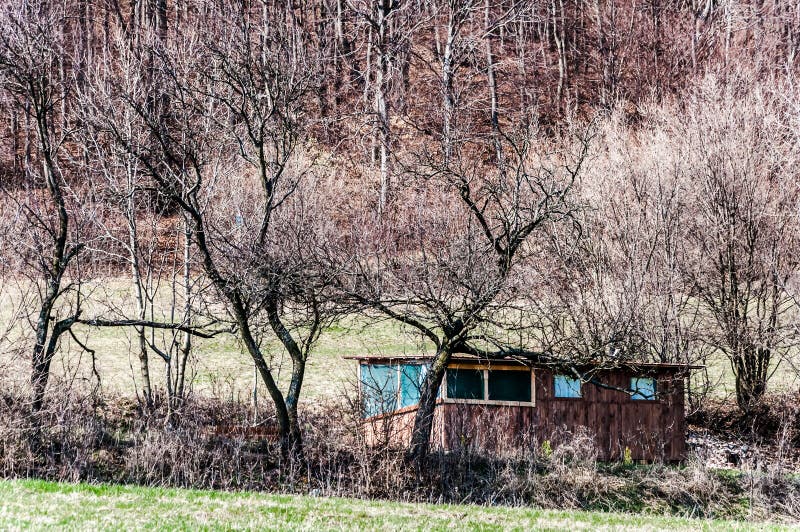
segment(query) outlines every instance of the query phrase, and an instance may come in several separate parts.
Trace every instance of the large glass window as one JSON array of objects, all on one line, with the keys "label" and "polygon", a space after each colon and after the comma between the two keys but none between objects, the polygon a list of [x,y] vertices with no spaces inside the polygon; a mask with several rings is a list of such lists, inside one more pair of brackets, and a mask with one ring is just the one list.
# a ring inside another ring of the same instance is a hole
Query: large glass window
[{"label": "large glass window", "polygon": [[369,364],[363,363],[361,367],[361,389],[364,413],[365,417],[391,412],[401,408],[418,404],[420,396],[421,387],[427,372],[427,367],[423,364]]},{"label": "large glass window", "polygon": [[655,379],[646,377],[633,377],[631,380],[631,387],[632,393],[631,398],[634,400],[656,400],[656,383]]},{"label": "large glass window", "polygon": [[397,367],[393,365],[370,365],[364,364],[361,368],[362,394],[364,405],[364,412],[367,417],[395,410],[397,402]]},{"label": "large glass window", "polygon": [[578,398],[582,397],[581,388],[581,383],[580,379],[566,375],[555,375],[554,380],[554,396],[557,398]]},{"label": "large glass window", "polygon": [[427,367],[421,364],[405,364],[399,366],[400,370],[400,408],[415,405],[419,403],[420,391],[427,372]]},{"label": "large glass window", "polygon": [[447,384],[447,398],[458,399],[475,399],[479,400],[484,398],[483,371],[471,369],[454,369],[447,369],[446,386]]},{"label": "large glass window", "polygon": [[498,370],[463,368],[451,368],[447,370],[446,384],[447,398],[463,400],[512,402],[533,403],[533,388],[530,370],[516,370],[508,369]]},{"label": "large glass window", "polygon": [[488,400],[505,401],[531,402],[531,371],[500,370],[488,370]]}]

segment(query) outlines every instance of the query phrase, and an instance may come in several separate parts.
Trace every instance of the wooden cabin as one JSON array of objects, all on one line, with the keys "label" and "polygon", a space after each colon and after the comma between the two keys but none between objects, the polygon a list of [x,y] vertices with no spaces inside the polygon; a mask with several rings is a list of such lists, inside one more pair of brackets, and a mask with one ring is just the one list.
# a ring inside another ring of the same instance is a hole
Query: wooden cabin
[{"label": "wooden cabin", "polygon": [[[441,386],[435,410],[431,444],[433,448],[448,451],[470,448],[501,452],[512,449],[552,447],[581,431],[593,436],[599,459],[607,461],[621,459],[628,448],[630,458],[635,460],[679,462],[685,458],[684,380],[692,367],[669,364],[627,364],[610,370],[589,366],[576,368],[581,375],[593,375],[588,383],[571,372],[515,359],[483,360],[467,355],[452,356]],[[388,357],[346,357],[358,361],[360,390],[367,439],[371,443],[404,446],[409,443],[421,387],[431,358],[422,356]]]}]

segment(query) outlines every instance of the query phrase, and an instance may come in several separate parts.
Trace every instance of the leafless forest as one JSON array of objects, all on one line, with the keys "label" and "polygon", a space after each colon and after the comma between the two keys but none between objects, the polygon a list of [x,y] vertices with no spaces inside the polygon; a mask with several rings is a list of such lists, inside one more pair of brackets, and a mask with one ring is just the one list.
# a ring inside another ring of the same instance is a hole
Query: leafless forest
[{"label": "leafless forest", "polygon": [[[297,478],[312,478],[328,492],[461,500],[456,485],[473,485],[473,501],[493,502],[462,457],[430,457],[428,446],[436,394],[451,354],[513,355],[568,369],[590,360],[605,368],[636,361],[729,366],[737,393],[722,406],[745,427],[760,427],[792,448],[800,439],[796,389],[778,397],[771,384],[780,374],[795,373],[800,336],[800,130],[800,3],[775,0],[247,0],[2,0],[0,19],[0,372],[8,360],[26,360],[25,385],[4,387],[0,404],[0,468],[6,476],[38,474],[58,478],[118,478],[149,483],[297,489]],[[303,387],[306,364],[325,329],[348,316],[397,322],[417,334],[434,358],[424,383],[411,446],[398,454],[358,447],[357,419],[338,396],[304,410]],[[236,439],[213,428],[247,426],[247,407],[189,395],[194,341],[221,336],[235,337],[268,393],[269,423]],[[52,378],[51,364],[66,344],[100,358],[90,331],[124,328],[135,333],[136,407],[126,410],[98,389]],[[586,465],[572,456],[531,484],[522,483],[500,500],[581,506],[600,488],[588,484],[552,495],[567,463]],[[715,384],[701,373],[687,390],[689,408],[707,420],[720,420],[708,408]],[[279,385],[264,343],[278,341],[292,365],[288,386]],[[124,280],[129,305],[122,305],[102,287],[109,279]],[[794,483],[786,507],[768,509],[800,516],[800,488]],[[507,485],[508,466],[492,462],[492,482]],[[685,482],[677,471],[643,472]],[[709,486],[695,486],[699,506]]]}]

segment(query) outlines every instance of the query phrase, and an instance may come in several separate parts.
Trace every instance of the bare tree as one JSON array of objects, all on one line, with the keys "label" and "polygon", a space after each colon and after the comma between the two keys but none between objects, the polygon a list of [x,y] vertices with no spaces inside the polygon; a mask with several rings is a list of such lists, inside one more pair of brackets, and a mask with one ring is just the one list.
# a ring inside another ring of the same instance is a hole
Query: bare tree
[{"label": "bare tree", "polygon": [[[152,103],[136,75],[124,86],[117,86],[100,114],[107,134],[141,164],[146,178],[186,216],[200,266],[217,291],[274,404],[284,453],[302,455],[302,439],[297,411],[308,357],[330,314],[328,301],[323,295],[327,281],[314,259],[314,250],[325,238],[312,222],[319,218],[305,210],[313,179],[314,158],[301,158],[296,151],[305,137],[304,107],[315,81],[313,62],[307,55],[302,32],[293,20],[292,11],[266,3],[261,10],[220,6],[212,8],[202,20],[199,40],[175,41],[166,46],[154,43],[158,77],[166,97]],[[289,355],[293,368],[285,396],[273,371],[273,358],[262,346],[269,337],[277,339]],[[133,131],[115,108],[116,103],[131,110],[137,119]],[[142,143],[135,132],[142,132],[148,139]]]},{"label": "bare tree", "polygon": [[[674,150],[655,117],[647,118],[647,127],[640,129],[626,126],[622,112],[602,120],[601,136],[592,153],[592,171],[575,193],[584,207],[579,217],[579,233],[561,228],[551,232],[544,258],[532,265],[531,275],[541,280],[541,286],[530,294],[530,302],[541,322],[538,328],[538,344],[568,360],[590,360],[601,369],[639,362],[654,362],[686,365],[705,364],[710,351],[702,340],[705,319],[684,273],[687,261],[686,220],[694,210],[689,200],[693,184],[681,172],[683,162]],[[689,397],[695,407],[708,389],[708,383],[696,377],[689,388]]]},{"label": "bare tree", "polygon": [[[204,297],[206,281],[193,267],[194,257],[191,245],[191,230],[185,219],[170,213],[170,205],[147,187],[140,163],[113,143],[106,142],[94,127],[86,127],[83,147],[94,162],[96,196],[104,198],[107,209],[93,219],[98,242],[94,253],[112,264],[127,263],[131,284],[132,305],[125,297],[121,302],[115,293],[98,290],[93,296],[110,322],[112,318],[120,321],[133,320],[142,324],[134,326],[140,380],[137,396],[148,411],[154,408],[154,393],[160,381],[165,386],[169,412],[178,407],[184,398],[187,384],[187,365],[191,356],[192,334],[176,329],[147,328],[146,323],[170,323],[190,328],[200,323],[198,304]],[[149,358],[151,353],[156,355],[165,366],[164,380],[153,380]],[[85,93],[81,95],[87,125],[91,123],[93,111],[89,95]],[[119,109],[123,120],[135,121],[123,109]],[[123,274],[124,268],[115,273]]]},{"label": "bare tree", "polygon": [[[0,16],[4,30],[0,36],[0,74],[3,86],[18,102],[29,118],[36,141],[34,160],[25,169],[29,192],[16,202],[27,224],[26,230],[32,238],[29,249],[22,249],[27,274],[36,287],[36,304],[38,308],[33,323],[35,338],[31,361],[32,411],[37,412],[41,410],[50,373],[50,365],[62,335],[69,333],[80,314],[78,287],[81,275],[76,270],[67,278],[85,244],[81,239],[65,166],[65,146],[72,131],[62,103],[66,102],[73,87],[72,81],[63,75],[69,56],[64,32],[68,15],[63,6],[51,6],[34,2],[3,6]],[[37,193],[39,186],[45,190],[44,196]],[[71,299],[71,305],[61,305]],[[78,300],[70,298],[77,293]]]},{"label": "bare tree", "polygon": [[404,198],[406,205],[373,230],[360,224],[356,230],[364,248],[346,252],[354,274],[343,288],[359,302],[418,331],[435,350],[422,388],[408,458],[420,462],[427,454],[437,392],[452,354],[462,352],[496,357],[531,348],[507,331],[520,328],[519,298],[522,282],[518,277],[521,265],[535,255],[536,245],[532,241],[545,226],[571,220],[576,208],[570,198],[572,187],[580,177],[589,139],[583,135],[563,143],[536,137],[531,130],[523,130],[515,136],[504,135],[504,168],[475,162],[470,154],[483,149],[494,150],[494,140],[485,137],[452,144],[448,157],[442,151],[431,153],[404,177],[410,197]]},{"label": "bare tree", "polygon": [[699,298],[708,317],[707,339],[728,358],[735,377],[737,402],[744,412],[750,412],[765,393],[768,379],[782,356],[795,344],[788,326],[794,309],[784,287],[798,272],[798,223],[796,211],[800,194],[796,172],[797,138],[790,134],[783,119],[781,100],[761,91],[737,94],[731,88],[721,89],[711,80],[695,97],[683,118],[676,119],[674,134],[686,164],[684,170],[696,184],[692,201],[698,211],[685,222],[690,224],[687,239],[691,250],[686,272],[695,295]]}]

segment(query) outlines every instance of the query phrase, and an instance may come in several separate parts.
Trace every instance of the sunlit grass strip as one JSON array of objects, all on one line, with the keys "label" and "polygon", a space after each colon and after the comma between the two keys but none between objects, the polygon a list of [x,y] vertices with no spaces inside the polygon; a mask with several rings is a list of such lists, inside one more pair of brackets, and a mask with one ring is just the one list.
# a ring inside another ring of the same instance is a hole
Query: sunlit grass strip
[{"label": "sunlit grass strip", "polygon": [[321,497],[154,488],[116,485],[63,484],[34,480],[0,481],[0,529],[7,529],[182,529],[365,530],[599,530],[782,530],[781,526],[646,515],[594,512],[542,510],[520,507],[488,507],[469,505],[439,505],[404,503]]}]

